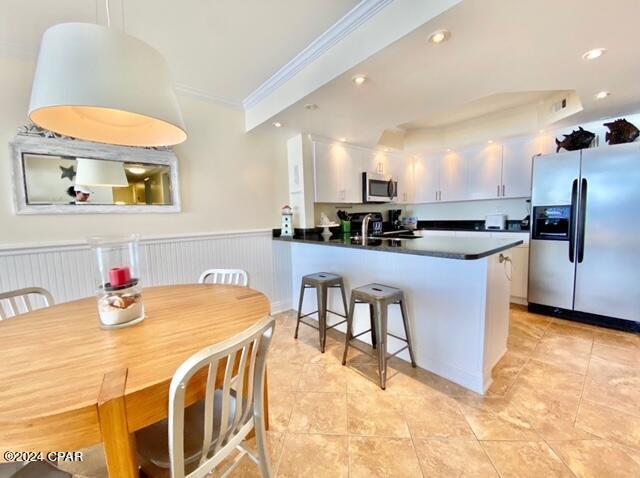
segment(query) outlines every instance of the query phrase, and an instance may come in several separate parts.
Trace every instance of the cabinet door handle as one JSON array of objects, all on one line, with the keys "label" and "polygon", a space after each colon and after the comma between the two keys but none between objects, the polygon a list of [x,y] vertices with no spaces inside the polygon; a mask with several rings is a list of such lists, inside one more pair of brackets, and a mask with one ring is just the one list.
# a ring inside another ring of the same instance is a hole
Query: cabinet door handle
[{"label": "cabinet door handle", "polygon": [[497,185],[497,197],[500,197],[500,185]]},{"label": "cabinet door handle", "polygon": [[505,194],[505,186],[503,183],[502,188],[502,195],[504,198]]},{"label": "cabinet door handle", "polygon": [[438,198],[438,191],[435,191],[435,199],[437,202]]}]

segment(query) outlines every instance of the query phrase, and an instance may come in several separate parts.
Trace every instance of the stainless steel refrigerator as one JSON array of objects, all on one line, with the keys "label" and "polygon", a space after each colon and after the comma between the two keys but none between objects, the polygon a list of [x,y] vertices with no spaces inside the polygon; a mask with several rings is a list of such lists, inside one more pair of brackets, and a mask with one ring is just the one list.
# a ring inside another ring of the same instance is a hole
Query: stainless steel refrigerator
[{"label": "stainless steel refrigerator", "polygon": [[594,323],[640,331],[640,142],[535,157],[533,165],[532,200],[529,282],[528,298],[531,309]]}]

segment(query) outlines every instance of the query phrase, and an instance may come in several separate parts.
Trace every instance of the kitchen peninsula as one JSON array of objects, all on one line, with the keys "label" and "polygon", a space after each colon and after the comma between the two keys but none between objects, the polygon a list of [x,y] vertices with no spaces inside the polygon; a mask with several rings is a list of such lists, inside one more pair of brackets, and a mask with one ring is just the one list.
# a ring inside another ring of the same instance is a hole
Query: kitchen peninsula
[{"label": "kitchen peninsula", "polygon": [[[492,383],[491,371],[505,352],[509,325],[510,265],[508,259],[511,249],[521,244],[521,240],[484,238],[430,237],[403,240],[393,239],[367,239],[363,245],[361,240],[336,234],[327,240],[319,236],[307,236],[299,238],[274,237],[274,240],[290,243],[292,266],[292,303],[296,304],[302,276],[320,271],[336,273],[343,276],[347,289],[374,282],[390,285],[404,290],[409,312],[409,325],[412,331],[417,365],[479,393],[484,393]],[[389,307],[389,332],[402,336],[402,321],[397,307]],[[368,328],[368,308],[357,306],[354,329],[355,334]],[[339,294],[329,294],[329,309],[342,311]],[[303,314],[316,310],[315,298],[308,294],[303,307]],[[388,350],[392,353],[401,347],[401,343],[389,335]],[[397,356],[408,361],[406,351]],[[369,333],[360,338],[369,342]],[[343,325],[339,330],[346,331]]]}]

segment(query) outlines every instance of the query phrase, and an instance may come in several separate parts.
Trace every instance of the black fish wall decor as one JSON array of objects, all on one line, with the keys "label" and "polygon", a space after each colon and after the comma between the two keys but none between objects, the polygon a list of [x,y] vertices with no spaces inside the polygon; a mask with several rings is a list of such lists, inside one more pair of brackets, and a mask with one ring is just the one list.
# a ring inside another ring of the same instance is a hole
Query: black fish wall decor
[{"label": "black fish wall decor", "polygon": [[610,130],[606,132],[605,139],[607,143],[611,145],[618,144],[629,143],[635,141],[640,135],[640,131],[636,126],[624,119],[617,119],[617,120],[603,124]]},{"label": "black fish wall decor", "polygon": [[562,141],[555,139],[557,147],[556,152],[560,152],[561,147],[568,151],[573,151],[588,148],[594,139],[595,138],[595,134],[580,127],[576,130],[573,130],[569,135],[562,135],[565,137]]}]

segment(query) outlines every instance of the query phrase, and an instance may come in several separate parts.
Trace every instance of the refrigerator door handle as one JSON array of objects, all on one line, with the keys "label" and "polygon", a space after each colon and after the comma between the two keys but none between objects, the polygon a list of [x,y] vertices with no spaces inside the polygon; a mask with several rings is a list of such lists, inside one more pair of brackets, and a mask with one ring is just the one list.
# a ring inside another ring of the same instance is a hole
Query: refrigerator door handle
[{"label": "refrigerator door handle", "polygon": [[583,178],[581,183],[580,194],[580,209],[577,228],[577,257],[578,263],[582,263],[584,258],[585,230],[587,203],[587,189],[588,183],[586,178]]},{"label": "refrigerator door handle", "polygon": [[576,226],[577,206],[578,184],[578,179],[575,179],[572,184],[571,201],[571,211],[569,235],[569,261],[574,264],[575,256],[575,246]]}]

